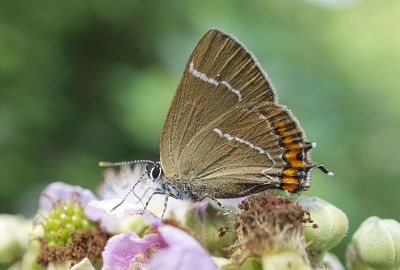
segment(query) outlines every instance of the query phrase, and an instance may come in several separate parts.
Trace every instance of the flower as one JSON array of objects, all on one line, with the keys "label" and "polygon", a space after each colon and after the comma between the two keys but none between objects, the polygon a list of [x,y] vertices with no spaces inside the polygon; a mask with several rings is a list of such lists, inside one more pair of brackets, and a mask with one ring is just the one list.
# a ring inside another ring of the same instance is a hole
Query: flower
[{"label": "flower", "polygon": [[[99,189],[98,194],[100,200],[92,201],[85,207],[85,214],[92,220],[99,222],[102,229],[110,233],[115,234],[131,231],[141,234],[149,227],[155,227],[160,223],[160,219],[150,211],[148,211],[142,215],[144,204],[133,195],[130,191],[137,181],[138,182],[143,174],[143,166],[137,164],[131,168],[130,166],[122,166],[120,170],[108,169],[104,172],[105,179]],[[146,187],[150,184],[148,181],[142,181],[135,188],[135,194],[142,195],[151,195],[145,192]],[[148,209],[161,214],[162,208],[153,208],[154,204],[150,204]],[[160,203],[161,197],[154,197],[153,203]],[[119,203],[126,198],[122,204]]]},{"label": "flower", "polygon": [[160,227],[159,230],[160,234],[167,245],[167,247],[155,253],[150,263],[149,269],[152,270],[162,269],[167,270],[176,270],[197,269],[201,264],[201,269],[206,270],[216,270],[217,267],[206,250],[191,236],[178,228],[166,225]]},{"label": "flower", "polygon": [[40,244],[40,252],[37,258],[37,262],[43,266],[56,267],[59,265],[68,265],[72,263],[76,263],[86,257],[93,259],[99,258],[109,236],[99,228],[97,224],[89,220],[84,212],[84,207],[91,201],[97,200],[92,192],[77,186],[73,186],[60,182],[56,182],[47,186],[43,192],[39,200],[41,213],[39,222],[44,231],[44,236],[36,238]]},{"label": "flower", "polygon": [[46,266],[52,263],[66,263],[71,262],[76,263],[86,257],[93,259],[101,258],[101,253],[109,237],[106,233],[101,230],[94,224],[80,222],[78,227],[71,218],[59,219],[53,215],[51,218],[53,220],[46,219],[44,224],[45,232],[45,236],[38,239],[40,243],[40,252],[37,258],[37,262],[42,265]]},{"label": "flower", "polygon": [[302,234],[302,225],[306,222],[311,222],[308,212],[302,208],[299,204],[286,198],[269,193],[250,196],[239,205],[241,212],[237,218],[235,227],[237,239],[236,243],[230,247],[233,260],[238,263],[241,263],[250,257],[260,258],[264,269],[311,269],[310,263],[307,258],[305,240]]},{"label": "flower", "polygon": [[[156,195],[151,198],[151,202],[149,203],[143,218],[141,216],[145,204],[149,201],[156,184],[149,180],[143,172],[144,168],[139,163],[132,167],[128,166],[122,166],[119,171],[112,169],[105,170],[105,179],[99,190],[99,201],[91,201],[85,209],[86,215],[92,220],[99,221],[103,229],[109,232],[114,233],[124,232],[128,228],[138,233],[143,232],[143,228],[147,226],[155,226],[164,209],[165,196]],[[170,197],[166,211],[165,217],[183,221],[187,210],[194,207],[194,202],[178,200]],[[131,190],[136,183],[139,183],[135,186],[134,195]],[[133,224],[139,227],[132,227]],[[125,200],[121,205],[122,200]]]},{"label": "flower", "polygon": [[157,230],[157,232],[148,234],[141,238],[136,233],[122,233],[111,238],[108,242],[103,253],[104,270],[115,269],[127,270],[128,269],[142,269],[147,265],[149,270],[163,269],[167,270],[172,269],[180,270],[187,269],[196,269],[200,264],[204,270],[216,270],[217,268],[207,251],[191,236],[187,233],[179,228],[169,225],[161,225]]},{"label": "flower", "polygon": [[103,270],[123,269],[127,269],[138,266],[139,270],[141,266],[149,262],[149,257],[152,251],[167,246],[159,234],[149,234],[142,238],[140,238],[136,233],[123,233],[110,238],[102,254],[104,264],[103,265]]}]

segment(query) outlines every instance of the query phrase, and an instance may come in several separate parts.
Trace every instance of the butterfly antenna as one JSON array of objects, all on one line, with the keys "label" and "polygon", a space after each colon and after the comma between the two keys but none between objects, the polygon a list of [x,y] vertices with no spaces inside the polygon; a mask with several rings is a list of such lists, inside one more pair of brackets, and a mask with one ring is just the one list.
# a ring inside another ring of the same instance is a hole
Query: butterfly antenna
[{"label": "butterfly antenna", "polygon": [[149,163],[153,164],[156,162],[149,160],[134,160],[132,161],[126,161],[116,162],[100,161],[98,164],[98,166],[103,167],[110,167],[121,166],[134,164],[139,163]]},{"label": "butterfly antenna", "polygon": [[333,176],[334,174],[334,173],[328,170],[324,165],[320,164],[316,164],[315,167],[316,167],[320,170],[325,174],[329,176]]}]

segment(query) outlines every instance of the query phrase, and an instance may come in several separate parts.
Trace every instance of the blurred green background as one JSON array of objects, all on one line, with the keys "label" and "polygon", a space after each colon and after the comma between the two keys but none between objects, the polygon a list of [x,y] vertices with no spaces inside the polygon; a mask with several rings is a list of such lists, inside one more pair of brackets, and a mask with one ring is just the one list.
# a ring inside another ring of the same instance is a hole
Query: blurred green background
[{"label": "blurred green background", "polygon": [[[17,213],[32,216],[37,206],[37,199],[42,188],[51,181],[58,180],[95,189],[102,179],[102,171],[97,165],[99,160],[158,159],[158,140],[166,113],[187,59],[199,38],[211,27],[218,27],[236,36],[256,55],[277,88],[280,100],[296,114],[311,141],[318,142],[318,147],[313,152],[313,159],[324,164],[335,173],[335,177],[327,177],[318,171],[313,171],[313,186],[305,195],[317,195],[335,204],[349,215],[351,232],[367,217],[373,215],[400,219],[400,179],[399,175],[400,151],[399,137],[400,131],[400,4],[398,0],[374,1],[356,1],[350,5],[339,5],[346,0],[272,1],[234,1],[230,0],[174,1],[109,1],[103,0],[81,1],[20,0],[0,2],[0,212]],[[336,250],[342,256],[347,238]]]}]

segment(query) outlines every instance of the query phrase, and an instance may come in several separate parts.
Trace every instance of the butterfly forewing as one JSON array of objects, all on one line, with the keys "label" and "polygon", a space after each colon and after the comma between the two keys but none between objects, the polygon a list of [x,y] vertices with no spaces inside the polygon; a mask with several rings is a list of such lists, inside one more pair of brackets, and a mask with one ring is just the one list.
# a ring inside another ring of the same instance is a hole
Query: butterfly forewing
[{"label": "butterfly forewing", "polygon": [[210,30],[200,40],[189,59],[167,116],[160,143],[160,159],[165,179],[173,183],[183,183],[190,188],[191,192],[200,197],[205,194],[218,198],[239,197],[268,188],[275,187],[294,192],[307,188],[310,183],[309,176],[310,170],[313,166],[309,156],[311,145],[305,139],[304,133],[294,116],[283,106],[279,104],[271,84],[253,56],[239,43],[232,37],[217,30]]},{"label": "butterfly forewing", "polygon": [[160,144],[160,159],[166,176],[172,178],[177,175],[179,169],[177,164],[182,151],[191,138],[202,128],[236,105],[240,102],[263,101],[275,102],[276,97],[271,84],[253,56],[240,44],[232,37],[218,30],[212,29],[205,34],[197,45],[189,59],[168,113],[161,137]]}]

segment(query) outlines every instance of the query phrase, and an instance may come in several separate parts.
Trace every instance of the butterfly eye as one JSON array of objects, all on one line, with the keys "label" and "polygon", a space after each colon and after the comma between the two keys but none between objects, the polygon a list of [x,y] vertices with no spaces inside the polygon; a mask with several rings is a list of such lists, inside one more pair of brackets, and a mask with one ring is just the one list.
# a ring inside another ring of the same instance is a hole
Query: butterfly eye
[{"label": "butterfly eye", "polygon": [[160,178],[162,170],[161,169],[160,165],[158,164],[157,164],[152,168],[151,169],[149,175],[149,176],[152,180],[156,180]]}]

